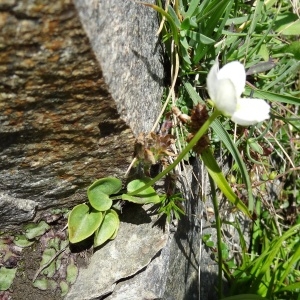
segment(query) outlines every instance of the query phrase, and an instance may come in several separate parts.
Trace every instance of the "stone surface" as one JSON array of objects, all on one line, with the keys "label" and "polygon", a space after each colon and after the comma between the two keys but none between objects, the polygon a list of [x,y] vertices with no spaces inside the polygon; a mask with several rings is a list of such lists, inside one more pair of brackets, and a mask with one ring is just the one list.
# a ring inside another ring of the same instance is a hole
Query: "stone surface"
[{"label": "stone surface", "polygon": [[[155,222],[157,218],[155,215],[151,217],[151,212],[140,206],[134,205],[130,205],[125,208],[121,217],[121,222],[119,231],[115,240],[109,242],[93,254],[88,268],[80,270],[78,278],[66,298],[66,300],[76,300],[100,298],[113,292],[110,299],[153,299],[157,298],[157,293],[161,292],[162,287],[160,279],[161,274],[158,272],[155,277],[147,277],[147,283],[139,281],[134,284],[129,279],[129,287],[121,283],[117,285],[118,281],[125,281],[127,284],[127,279],[133,277],[140,271],[147,267],[152,260],[168,242],[168,230],[163,231]],[[149,276],[148,272],[142,272],[142,277]],[[166,264],[166,260],[161,260],[161,265]],[[153,296],[149,298],[144,297],[145,294]],[[116,284],[117,286],[116,296],[114,291]],[[164,272],[167,269],[161,268]]]},{"label": "stone surface", "polygon": [[165,291],[165,285],[167,277],[169,270],[169,260],[170,250],[169,246],[171,239],[169,238],[168,242],[164,248],[156,255],[145,269],[138,273],[130,280],[126,280],[118,282],[111,295],[107,297],[107,300],[129,300],[152,299],[162,299]]},{"label": "stone surface", "polygon": [[[162,97],[162,85],[164,81],[164,73],[162,67],[163,58],[161,53],[160,40],[156,33],[158,29],[158,20],[155,11],[137,2],[129,0],[120,1],[98,0],[74,0],[85,29],[90,38],[90,42],[98,59],[101,63],[104,78],[108,85],[111,93],[117,104],[118,110],[127,123],[129,124],[136,135],[142,132],[149,132],[153,125],[160,110],[160,103],[152,100]],[[154,0],[148,1],[150,3],[155,3]]]},{"label": "stone surface", "polygon": [[18,211],[18,218],[19,222],[26,221],[33,218],[34,214],[37,204],[35,201],[24,199],[16,198],[0,192],[0,204],[1,202],[0,211],[0,218],[1,222],[8,225],[12,225],[16,223],[14,219],[12,217],[11,213],[14,212]]},{"label": "stone surface", "polygon": [[[184,299],[188,300],[199,299],[198,268],[200,261],[199,249],[201,241],[199,221],[197,216],[202,208],[201,204],[198,200],[198,193],[199,187],[198,180],[192,176],[192,170],[195,176],[199,176],[199,169],[196,160],[193,168],[189,168],[187,172],[188,177],[184,179],[181,188],[188,200],[185,202],[187,215],[176,224],[167,225],[163,219],[158,220],[156,215],[152,216],[147,208],[134,205],[125,206],[121,218],[121,223],[117,238],[96,251],[87,269],[81,270],[76,282],[72,287],[67,299],[104,299],[114,300],[118,299],[122,300],[157,299],[171,300]],[[213,290],[212,286],[208,280],[204,278],[203,285]],[[212,264],[212,259],[206,258],[205,263]]]},{"label": "stone surface", "polygon": [[[0,191],[8,196],[0,199],[0,215],[13,216],[8,225],[3,218],[0,222],[0,227],[4,228],[39,216],[39,212],[50,207],[71,206],[86,199],[86,187],[96,179],[107,176],[122,177],[132,159],[135,132],[148,130],[159,111],[162,90],[159,78],[163,73],[162,65],[154,34],[157,23],[153,12],[132,1],[125,1],[114,6],[108,1],[91,2],[75,1],[83,20],[80,20],[75,5],[69,0],[18,1],[5,0],[0,2],[0,69],[1,73],[0,84]],[[31,211],[24,214],[24,205],[19,199],[31,204]],[[132,26],[137,26],[138,36],[124,29]],[[93,13],[87,20],[81,9],[84,4],[84,11]],[[89,35],[89,40],[82,26],[82,21]],[[112,12],[109,6],[113,7],[114,18],[112,22]],[[134,19],[128,18],[133,11]],[[126,6],[127,16],[122,5]]]}]

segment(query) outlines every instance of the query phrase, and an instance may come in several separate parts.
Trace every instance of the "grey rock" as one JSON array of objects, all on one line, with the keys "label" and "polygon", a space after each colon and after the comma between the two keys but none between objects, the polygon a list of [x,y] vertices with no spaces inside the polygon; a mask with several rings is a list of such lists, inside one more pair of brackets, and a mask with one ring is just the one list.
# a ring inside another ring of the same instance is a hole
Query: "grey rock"
[{"label": "grey rock", "polygon": [[[162,66],[162,56],[159,38],[156,34],[158,27],[158,19],[155,11],[137,2],[129,0],[122,1],[96,0],[76,0],[74,1],[85,29],[90,39],[90,42],[101,66],[105,80],[109,87],[109,90],[117,104],[118,110],[127,123],[136,135],[142,132],[149,132],[151,129],[157,117],[161,107],[159,102],[153,100],[161,97],[164,74]],[[145,1],[149,3],[155,3],[155,1]]]},{"label": "grey rock", "polygon": [[[136,205],[125,206],[122,216],[120,228],[117,238],[95,252],[87,269],[81,270],[77,279],[66,299],[100,299],[104,297],[111,300],[120,299],[124,300],[155,299],[173,300],[182,299],[198,299],[199,292],[198,277],[200,235],[199,223],[196,216],[201,208],[197,195],[198,183],[192,176],[192,170],[197,175],[198,164],[196,163],[193,169],[189,169],[188,176],[181,186],[185,195],[191,200],[185,202],[187,215],[178,222],[170,225],[170,230],[164,219],[156,220],[156,216],[150,218],[150,210]],[[204,286],[209,281],[204,281]]]},{"label": "grey rock", "polygon": [[[16,198],[0,192],[0,216],[1,222],[11,225],[19,224],[33,218],[36,208],[38,204],[34,201],[25,199]],[[13,214],[14,218],[11,218]]]},{"label": "grey rock", "polygon": [[[117,236],[115,240],[109,242],[93,254],[88,269],[81,269],[77,279],[66,298],[68,300],[76,300],[100,298],[112,292],[118,281],[126,279],[133,276],[145,268],[152,260],[165,246],[168,240],[168,231],[163,231],[155,222],[157,216],[151,217],[151,212],[150,214],[141,207],[137,206],[133,206],[124,210],[121,220],[120,228]],[[122,299],[128,299],[133,292],[137,296],[140,288],[147,292],[145,293],[156,292],[147,289],[148,285],[143,284],[136,290],[130,291],[130,293],[121,293]],[[157,284],[157,277],[151,280]],[[141,293],[140,297],[144,297]]]},{"label": "grey rock", "polygon": [[[53,207],[73,206],[86,200],[86,188],[96,179],[108,176],[122,177],[131,161],[134,149],[135,133],[149,130],[159,112],[162,89],[161,80],[163,73],[159,47],[154,30],[158,27],[154,11],[132,1],[123,1],[113,5],[111,1],[75,1],[76,8],[71,0],[44,1],[42,6],[39,1],[1,1],[0,22],[1,31],[0,42],[0,160],[0,191],[13,198],[34,201],[37,205],[25,216],[22,209],[11,212],[12,219],[28,221],[33,218],[38,219],[44,211]],[[7,223],[3,217],[0,221],[0,228],[12,228],[12,222]],[[9,209],[5,214],[10,215]]]},{"label": "grey rock", "polygon": [[108,300],[129,300],[152,299],[161,299],[165,292],[165,287],[167,278],[169,271],[169,267],[170,245],[171,238],[169,238],[167,243],[165,247],[154,257],[147,267],[137,274],[130,280],[127,280],[119,282],[114,289],[112,294],[106,298]]}]

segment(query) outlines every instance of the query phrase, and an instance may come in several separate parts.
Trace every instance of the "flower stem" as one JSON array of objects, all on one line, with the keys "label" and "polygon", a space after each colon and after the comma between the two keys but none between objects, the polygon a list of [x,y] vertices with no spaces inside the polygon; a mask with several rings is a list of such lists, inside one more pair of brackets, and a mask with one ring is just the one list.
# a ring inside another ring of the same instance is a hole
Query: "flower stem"
[{"label": "flower stem", "polygon": [[156,183],[159,180],[167,174],[172,170],[182,161],[185,156],[196,144],[199,140],[206,132],[211,124],[221,113],[217,110],[215,110],[198,131],[193,138],[189,143],[182,151],[178,156],[175,161],[164,170],[142,187],[130,193],[127,194],[130,195],[136,195],[140,193],[140,192]]},{"label": "flower stem", "polygon": [[223,260],[222,255],[221,234],[221,220],[220,218],[218,204],[216,192],[215,185],[213,178],[209,175],[209,179],[211,188],[212,201],[214,209],[217,237],[217,243],[218,263],[218,299],[222,299],[223,289],[223,272],[222,268]]}]

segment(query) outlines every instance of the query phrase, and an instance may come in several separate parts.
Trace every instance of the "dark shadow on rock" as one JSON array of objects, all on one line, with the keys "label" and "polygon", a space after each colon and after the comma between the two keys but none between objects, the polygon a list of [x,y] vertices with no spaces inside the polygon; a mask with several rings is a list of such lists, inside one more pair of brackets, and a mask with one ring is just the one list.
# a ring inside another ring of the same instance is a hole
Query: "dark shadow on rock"
[{"label": "dark shadow on rock", "polygon": [[[200,298],[198,299],[213,300],[219,300],[218,295],[217,287],[218,285],[218,278],[216,273],[211,273],[207,271],[203,270],[200,270]],[[225,287],[225,291],[227,286],[227,281],[223,280],[223,287]],[[184,298],[184,300],[188,300],[191,298]],[[194,284],[198,284],[198,282]],[[193,286],[192,284],[191,287]]]},{"label": "dark shadow on rock", "polygon": [[149,223],[151,222],[151,218],[147,212],[141,205],[137,205],[132,203],[127,203],[124,207],[120,216],[121,223],[122,222],[129,223],[139,225],[137,224]]},{"label": "dark shadow on rock", "polygon": [[[174,237],[179,248],[184,256],[187,260],[189,265],[187,266],[189,267],[193,267],[194,269],[198,269],[198,255],[195,251],[195,247],[194,240],[195,236],[193,235],[198,233],[198,229],[192,221],[186,217],[185,217],[181,219],[182,220],[178,223],[178,227]],[[187,247],[183,245],[186,243]],[[193,234],[188,234],[191,233]]]},{"label": "dark shadow on rock", "polygon": [[162,230],[165,234],[166,228],[167,216],[165,215],[160,216],[155,222],[154,221],[153,227],[155,226],[161,229],[162,229]]},{"label": "dark shadow on rock", "polygon": [[78,243],[74,244],[69,243],[69,247],[72,253],[78,253],[84,251],[89,251],[91,250],[93,245],[94,235],[93,235]]},{"label": "dark shadow on rock", "polygon": [[148,73],[155,82],[159,83],[160,86],[163,86],[164,79],[157,76],[157,74],[156,70],[151,69],[151,64],[149,62],[149,58],[146,57],[137,52],[136,50],[132,49],[131,49],[135,56],[141,60],[144,64],[145,65],[148,72]]},{"label": "dark shadow on rock", "polygon": [[[26,142],[31,142],[31,143],[42,140],[52,132],[50,130],[46,130],[28,129],[30,128],[22,130],[13,132],[0,132],[0,150],[3,150],[10,147],[12,145],[23,144]],[[8,166],[3,166],[6,167]]]}]

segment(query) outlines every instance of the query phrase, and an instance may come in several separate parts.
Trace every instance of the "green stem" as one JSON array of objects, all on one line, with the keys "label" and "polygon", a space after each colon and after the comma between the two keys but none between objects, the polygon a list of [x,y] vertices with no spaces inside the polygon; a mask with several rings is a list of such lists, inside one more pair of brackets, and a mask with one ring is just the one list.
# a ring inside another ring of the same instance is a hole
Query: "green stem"
[{"label": "green stem", "polygon": [[216,109],[208,119],[198,131],[193,138],[189,143],[178,156],[176,160],[164,170],[142,187],[128,194],[132,196],[135,195],[139,194],[140,192],[153,185],[172,170],[182,161],[185,156],[196,144],[199,140],[205,133],[208,129],[210,125],[221,113],[217,110]]},{"label": "green stem", "polygon": [[152,8],[165,17],[169,24],[172,32],[172,37],[174,41],[174,42],[177,46],[179,45],[179,41],[178,30],[175,23],[172,18],[165,10],[158,6],[153,4],[151,4],[144,2],[138,2],[144,5]]},{"label": "green stem", "polygon": [[222,256],[221,235],[221,222],[219,214],[218,204],[215,186],[214,181],[210,175],[209,176],[210,185],[211,187],[212,201],[214,209],[217,237],[217,242],[218,262],[218,299],[222,299],[223,287],[223,282],[222,273],[223,275],[222,265],[223,261]]},{"label": "green stem", "polygon": [[181,18],[179,10],[179,3],[178,2],[180,1],[176,0],[175,0],[174,9],[175,12],[179,20],[181,20]]}]

